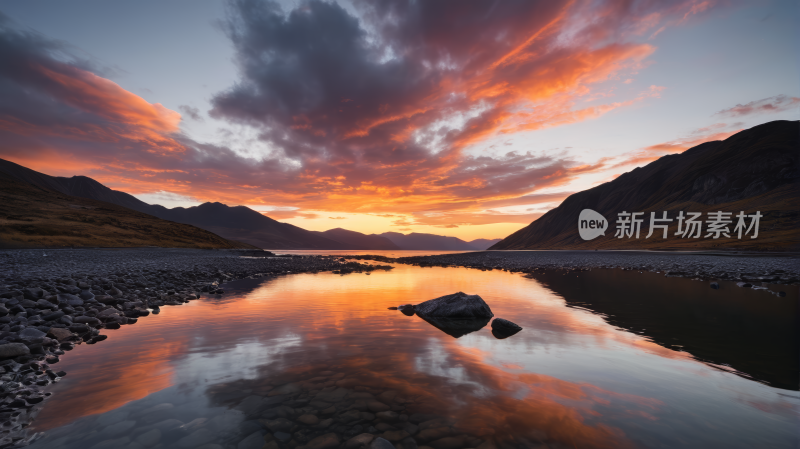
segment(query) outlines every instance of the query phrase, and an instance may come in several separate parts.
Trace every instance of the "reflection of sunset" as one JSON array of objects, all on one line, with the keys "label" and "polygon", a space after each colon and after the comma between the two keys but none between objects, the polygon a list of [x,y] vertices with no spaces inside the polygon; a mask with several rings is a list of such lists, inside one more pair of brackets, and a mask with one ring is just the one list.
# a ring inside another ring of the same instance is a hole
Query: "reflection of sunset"
[{"label": "reflection of sunset", "polygon": [[[623,416],[627,419],[654,419],[660,400],[617,392],[585,382],[575,382],[531,371],[530,350],[573,346],[611,350],[616,346],[660,357],[689,361],[687,354],[669,350],[638,336],[611,327],[601,318],[586,311],[565,308],[562,300],[533,280],[505,272],[399,266],[390,272],[375,271],[371,276],[318,274],[284,276],[258,285],[253,291],[233,292],[221,299],[204,299],[179,307],[165,308],[161,314],[144,318],[136,325],[109,332],[110,339],[94,346],[82,346],[65,356],[59,367],[69,373],[39,417],[36,428],[44,429],[62,425],[81,416],[107,411],[177,384],[196,385],[198,375],[210,382],[221,368],[197,368],[198,360],[219,357],[211,366],[230,359],[233,350],[246,366],[260,363],[252,351],[270,354],[266,360],[287,371],[303,370],[324,360],[345,360],[346,369],[359,379],[378,379],[385,386],[402,390],[464,422],[480,420],[487,429],[508,427],[516,432],[534,428],[559,441],[573,441],[587,447],[620,447],[625,441],[624,431],[595,421],[607,416]],[[407,317],[386,307],[418,302],[461,290],[482,295],[497,317],[512,319],[526,330],[507,340],[494,340],[488,327],[460,339],[454,339],[415,317]],[[67,403],[74,412],[67,416],[57,412]],[[202,359],[195,359],[193,354],[208,354]]]}]

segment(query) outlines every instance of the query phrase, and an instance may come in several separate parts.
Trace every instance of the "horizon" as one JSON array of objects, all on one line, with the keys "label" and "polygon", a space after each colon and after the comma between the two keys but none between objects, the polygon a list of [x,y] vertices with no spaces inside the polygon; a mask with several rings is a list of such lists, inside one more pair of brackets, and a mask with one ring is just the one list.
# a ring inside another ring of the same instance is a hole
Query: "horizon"
[{"label": "horizon", "polygon": [[686,1],[666,4],[561,3],[410,5],[399,2],[264,2],[241,0],[122,4],[88,3],[77,6],[46,0],[0,6],[0,52],[6,62],[0,71],[0,154],[2,158],[52,176],[86,176],[148,203],[173,208],[214,202],[250,208],[279,221],[317,232],[340,228],[367,234],[420,233],[451,236],[465,240],[505,238],[559,205],[570,194],[591,188],[657,159],[770,121],[800,118],[800,88],[797,56],[799,7],[791,1],[747,2]]}]

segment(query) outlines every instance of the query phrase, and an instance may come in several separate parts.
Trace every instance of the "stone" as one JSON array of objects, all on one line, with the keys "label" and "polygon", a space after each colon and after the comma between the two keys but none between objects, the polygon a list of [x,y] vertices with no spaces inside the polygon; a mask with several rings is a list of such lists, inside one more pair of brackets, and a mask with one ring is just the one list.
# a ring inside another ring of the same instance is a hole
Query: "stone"
[{"label": "stone", "polygon": [[242,411],[246,414],[251,414],[257,412],[261,405],[265,397],[256,395],[252,395],[247,397],[241,402],[237,408]]},{"label": "stone", "polygon": [[497,318],[493,320],[491,325],[492,329],[492,333],[496,338],[501,339],[507,338],[514,335],[522,330],[522,328],[516,324],[510,321],[501,318]]},{"label": "stone", "polygon": [[48,321],[52,321],[57,320],[64,316],[65,314],[64,312],[59,310],[54,312],[45,314],[42,316],[43,320]]},{"label": "stone", "polygon": [[209,430],[205,428],[201,428],[191,434],[180,439],[177,443],[177,447],[184,448],[194,448],[204,444],[209,443],[215,439],[215,435]]},{"label": "stone", "polygon": [[373,440],[369,446],[369,449],[395,449],[393,444],[384,438],[378,437]]},{"label": "stone", "polygon": [[362,433],[348,440],[345,444],[345,449],[360,449],[364,448],[370,444],[375,438],[372,434],[366,433]]},{"label": "stone", "polygon": [[348,390],[344,388],[338,388],[334,390],[329,392],[324,392],[318,393],[314,400],[321,401],[325,402],[334,403],[341,401],[347,394]]},{"label": "stone", "polygon": [[100,320],[94,317],[84,316],[78,316],[73,319],[74,323],[79,323],[86,324],[90,326],[95,326],[101,324]]},{"label": "stone", "polygon": [[417,449],[419,448],[417,444],[416,440],[410,437],[404,439],[400,442],[400,446],[402,446],[402,449]]},{"label": "stone", "polygon": [[715,289],[720,289],[720,285],[716,282],[712,282],[710,285],[710,288]]},{"label": "stone", "polygon": [[328,433],[317,437],[308,442],[304,447],[307,449],[332,449],[339,446],[340,442],[339,436],[335,433]]},{"label": "stone", "polygon": [[259,431],[255,431],[238,443],[237,449],[261,449],[264,443],[262,435]]},{"label": "stone", "polygon": [[317,416],[309,414],[304,414],[297,418],[296,420],[301,423],[307,425],[314,425],[318,423],[319,423],[319,419]]},{"label": "stone", "polygon": [[381,437],[391,442],[398,442],[410,436],[405,430],[392,430],[382,433]]},{"label": "stone", "polygon": [[124,437],[117,439],[110,439],[102,441],[90,447],[90,449],[117,449],[126,445],[130,443],[130,438],[126,437]]},{"label": "stone", "polygon": [[80,298],[84,300],[94,299],[96,297],[95,296],[91,291],[87,290],[82,290],[79,294]]},{"label": "stone", "polygon": [[398,420],[399,416],[396,412],[392,411],[384,411],[376,413],[377,418],[383,421],[388,421],[390,422]]},{"label": "stone", "polygon": [[414,306],[414,310],[418,316],[425,318],[431,317],[450,318],[492,318],[494,315],[489,307],[479,295],[468,295],[462,292],[458,292],[453,294],[443,296],[423,302]]},{"label": "stone", "polygon": [[274,420],[268,420],[265,422],[265,426],[274,433],[281,432],[288,432],[294,427],[294,423],[284,418],[278,418]]},{"label": "stone", "polygon": [[28,342],[35,343],[41,343],[46,335],[46,333],[34,328],[29,327],[23,330],[19,333],[19,338],[20,338]]},{"label": "stone", "polygon": [[153,429],[137,437],[135,441],[145,447],[151,447],[157,445],[161,438],[162,432],[158,429]]},{"label": "stone", "polygon": [[404,315],[408,316],[412,316],[415,314],[415,310],[413,305],[409,304],[405,304],[398,307],[397,309],[401,311]]},{"label": "stone", "polygon": [[269,441],[264,444],[261,449],[280,449],[276,441]]},{"label": "stone", "polygon": [[59,342],[64,341],[68,339],[74,335],[74,334],[67,329],[51,327],[47,334],[48,337],[58,340]]},{"label": "stone", "polygon": [[389,406],[381,402],[372,400],[374,401],[367,402],[367,406],[370,411],[374,413],[377,413],[390,410]]},{"label": "stone", "polygon": [[278,431],[280,432],[274,432],[273,437],[278,440],[285,443],[286,442],[290,441],[292,437],[290,433],[282,432]]},{"label": "stone", "polygon": [[37,300],[43,297],[44,292],[41,288],[36,287],[32,288],[27,288],[23,289],[23,294],[24,298],[33,300]]},{"label": "stone", "polygon": [[778,291],[777,294],[778,297],[786,297],[786,292],[784,291]]},{"label": "stone", "polygon": [[463,447],[465,442],[462,438],[452,437],[446,437],[438,440],[427,443],[427,445],[435,449],[459,449]]},{"label": "stone", "polygon": [[132,429],[135,425],[137,421],[129,420],[121,421],[115,424],[108,426],[101,431],[100,430],[99,437],[109,439],[117,437],[124,434]]},{"label": "stone", "polygon": [[58,307],[54,304],[45,299],[39,299],[36,303],[38,308],[45,309],[50,309]]},{"label": "stone", "polygon": [[81,306],[84,304],[84,300],[74,295],[67,293],[61,293],[57,295],[57,299],[59,303],[65,303],[70,306]]},{"label": "stone", "polygon": [[416,436],[417,441],[425,442],[440,439],[451,435],[452,431],[449,427],[439,427],[437,428],[432,428],[421,430]]}]

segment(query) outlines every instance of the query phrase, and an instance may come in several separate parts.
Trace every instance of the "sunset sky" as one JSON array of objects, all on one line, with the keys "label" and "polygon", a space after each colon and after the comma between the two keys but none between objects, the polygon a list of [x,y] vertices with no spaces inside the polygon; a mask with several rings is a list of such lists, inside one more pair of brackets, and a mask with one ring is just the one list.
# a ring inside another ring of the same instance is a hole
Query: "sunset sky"
[{"label": "sunset sky", "polygon": [[471,239],[505,237],[554,207],[570,193],[590,188],[662,156],[769,121],[800,119],[800,2],[782,1],[462,1],[235,1],[179,0],[138,2],[2,0],[0,4],[0,157],[55,176],[87,175],[110,187],[168,207],[196,205],[208,201],[248,206],[272,217],[314,231],[340,227],[366,233],[425,232]]}]

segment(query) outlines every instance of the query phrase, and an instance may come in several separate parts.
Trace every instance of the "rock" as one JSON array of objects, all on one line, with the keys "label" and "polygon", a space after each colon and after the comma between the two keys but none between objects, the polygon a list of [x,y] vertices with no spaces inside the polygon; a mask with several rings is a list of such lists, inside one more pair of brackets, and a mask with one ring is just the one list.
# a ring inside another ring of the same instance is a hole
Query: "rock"
[{"label": "rock", "polygon": [[436,428],[430,428],[422,430],[417,434],[416,438],[418,441],[425,442],[440,439],[451,435],[451,429],[448,427],[438,427]]},{"label": "rock", "polygon": [[455,437],[447,437],[428,443],[427,445],[436,449],[459,449],[464,447],[464,443],[463,439]]},{"label": "rock", "polygon": [[786,292],[784,291],[779,291],[776,293],[778,297],[784,297],[786,296]]},{"label": "rock", "polygon": [[745,282],[739,282],[738,281],[737,286],[744,288],[751,288],[752,286],[752,284]]},{"label": "rock", "polygon": [[46,321],[54,321],[59,319],[64,316],[65,316],[65,312],[59,310],[55,312],[46,314],[41,317]]},{"label": "rock", "polygon": [[45,299],[39,299],[36,303],[38,308],[45,309],[51,309],[57,307],[56,305],[52,303]]},{"label": "rock", "polygon": [[432,318],[436,317],[441,318],[492,318],[494,315],[489,307],[479,295],[468,295],[462,292],[447,295],[417,304],[414,308],[417,315],[424,318]]},{"label": "rock", "polygon": [[4,316],[8,315],[9,311],[6,307],[2,306],[0,306],[0,316]]},{"label": "rock", "polygon": [[308,442],[304,447],[306,449],[331,449],[339,446],[340,442],[339,436],[335,433],[328,433],[317,437]]},{"label": "rock", "polygon": [[109,426],[100,431],[99,436],[100,438],[109,439],[117,437],[126,433],[132,429],[136,425],[136,421],[130,420],[125,420]]},{"label": "rock", "polygon": [[395,449],[393,444],[384,438],[378,437],[372,441],[369,447],[369,449]]},{"label": "rock", "polygon": [[238,443],[237,449],[262,449],[264,442],[262,435],[259,431],[255,431]]},{"label": "rock", "polygon": [[479,330],[486,326],[489,322],[491,318],[451,318],[429,317],[422,319],[430,324],[445,333],[455,338],[460,338],[460,337]]},{"label": "rock", "polygon": [[79,294],[80,298],[84,300],[94,299],[96,297],[95,296],[91,291],[87,290],[82,290]]},{"label": "rock", "polygon": [[368,401],[367,406],[371,412],[376,413],[382,412],[390,410],[390,407],[387,405],[378,401],[373,400],[373,401]]},{"label": "rock", "polygon": [[19,337],[25,341],[33,343],[41,343],[46,335],[46,333],[34,328],[29,327],[23,330],[19,333]]},{"label": "rock", "polygon": [[41,288],[36,287],[32,288],[27,288],[23,289],[23,294],[24,298],[32,300],[37,300],[43,297],[44,292]]},{"label": "rock", "polygon": [[363,433],[352,438],[345,443],[345,449],[360,449],[364,448],[368,445],[373,441],[375,437],[368,433]]},{"label": "rock", "polygon": [[408,316],[411,316],[415,314],[415,310],[413,305],[409,304],[404,304],[406,305],[402,305],[397,308],[399,310],[404,314]]},{"label": "rock", "polygon": [[209,443],[214,440],[216,436],[209,430],[205,428],[202,428],[189,435],[180,439],[177,443],[177,447],[184,448],[194,448],[204,444]]},{"label": "rock", "polygon": [[58,340],[60,342],[68,339],[74,335],[74,334],[67,329],[51,327],[47,334],[48,337]]},{"label": "rock", "polygon": [[65,303],[71,306],[82,306],[84,303],[83,299],[71,294],[67,293],[61,293],[57,295],[57,299],[59,303]]},{"label": "rock", "polygon": [[73,324],[68,326],[68,329],[72,332],[80,334],[83,333],[88,332],[90,328],[85,324],[81,323],[77,323],[79,324]]},{"label": "rock", "polygon": [[304,414],[297,418],[296,420],[301,423],[307,425],[314,425],[318,423],[319,422],[319,418],[317,416],[309,414]]},{"label": "rock", "polygon": [[21,343],[9,343],[0,345],[0,359],[7,359],[30,354],[30,350],[25,344]]},{"label": "rock", "polygon": [[404,439],[399,443],[402,447],[402,449],[418,449],[418,447],[417,443],[413,438],[409,437]]},{"label": "rock", "polygon": [[94,317],[84,316],[77,316],[79,317],[75,317],[73,321],[76,323],[80,323],[89,325],[90,326],[95,326],[100,324],[101,323],[98,319]]},{"label": "rock", "polygon": [[496,338],[501,339],[507,338],[514,335],[523,329],[516,324],[510,321],[501,318],[497,318],[493,320],[491,325],[492,329],[492,333]]},{"label": "rock", "polygon": [[121,437],[123,438],[105,440],[98,443],[91,447],[90,449],[117,449],[125,446],[130,443],[130,438],[126,437]]},{"label": "rock", "polygon": [[391,442],[398,442],[410,436],[405,430],[395,430],[391,431],[387,431],[382,434],[381,437]]},{"label": "rock", "polygon": [[316,395],[315,400],[324,402],[335,403],[340,401],[348,394],[348,390],[344,388],[336,388],[338,389],[328,392],[322,392]]},{"label": "rock", "polygon": [[712,282],[710,285],[710,288],[715,289],[720,289],[720,285],[716,282]]},{"label": "rock", "polygon": [[265,422],[265,426],[274,433],[283,432],[288,432],[294,427],[294,423],[284,418],[278,418],[274,420],[268,420]]},{"label": "rock", "polygon": [[377,418],[383,421],[390,421],[388,422],[396,421],[399,417],[398,413],[397,413],[393,411],[383,411],[376,414]]},{"label": "rock", "polygon": [[285,443],[286,442],[290,441],[292,437],[291,434],[284,432],[278,431],[280,432],[274,432],[273,435],[277,440]]}]

